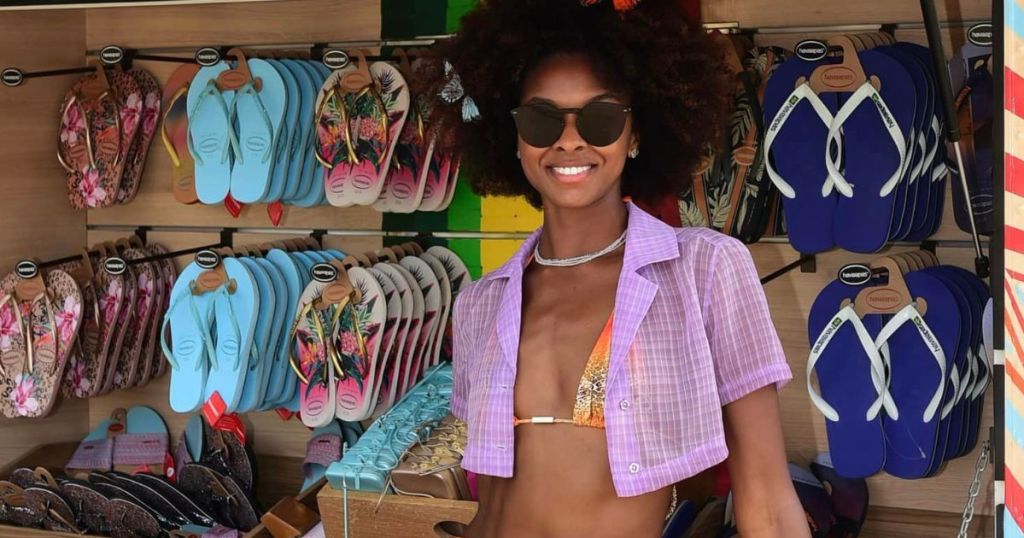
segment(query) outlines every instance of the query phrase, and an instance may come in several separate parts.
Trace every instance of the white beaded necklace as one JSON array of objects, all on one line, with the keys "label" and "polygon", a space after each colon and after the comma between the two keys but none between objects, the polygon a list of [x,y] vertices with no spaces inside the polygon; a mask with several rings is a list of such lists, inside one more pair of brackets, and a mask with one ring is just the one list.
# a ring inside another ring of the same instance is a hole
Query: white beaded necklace
[{"label": "white beaded necklace", "polygon": [[551,267],[571,267],[581,265],[606,255],[618,249],[625,243],[626,235],[626,230],[616,240],[602,250],[578,256],[567,258],[561,258],[547,259],[542,256],[539,251],[539,241],[535,246],[533,254],[534,259],[539,265]]}]

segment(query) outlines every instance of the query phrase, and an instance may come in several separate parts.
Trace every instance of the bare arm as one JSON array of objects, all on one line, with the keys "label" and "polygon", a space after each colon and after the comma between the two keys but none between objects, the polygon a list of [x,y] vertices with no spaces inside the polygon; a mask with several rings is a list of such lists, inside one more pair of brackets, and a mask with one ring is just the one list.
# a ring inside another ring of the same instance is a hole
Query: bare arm
[{"label": "bare arm", "polygon": [[727,462],[732,481],[736,520],[742,538],[810,538],[810,533],[805,514],[796,494],[788,472],[777,393],[773,384],[753,392],[723,407],[726,440],[730,453]]}]

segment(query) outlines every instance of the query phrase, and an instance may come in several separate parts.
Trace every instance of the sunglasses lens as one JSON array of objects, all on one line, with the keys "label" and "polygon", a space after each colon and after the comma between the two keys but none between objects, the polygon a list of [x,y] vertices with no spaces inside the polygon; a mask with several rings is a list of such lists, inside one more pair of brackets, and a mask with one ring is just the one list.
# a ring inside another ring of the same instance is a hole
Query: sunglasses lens
[{"label": "sunglasses lens", "polygon": [[517,108],[513,110],[513,115],[520,137],[529,145],[535,147],[547,147],[553,145],[561,135],[564,127],[563,117],[560,112],[552,107],[531,105]]},{"label": "sunglasses lens", "polygon": [[576,125],[581,137],[593,146],[601,147],[611,145],[619,139],[623,132],[627,116],[627,109],[620,104],[605,102],[594,102],[587,105],[580,111]]}]

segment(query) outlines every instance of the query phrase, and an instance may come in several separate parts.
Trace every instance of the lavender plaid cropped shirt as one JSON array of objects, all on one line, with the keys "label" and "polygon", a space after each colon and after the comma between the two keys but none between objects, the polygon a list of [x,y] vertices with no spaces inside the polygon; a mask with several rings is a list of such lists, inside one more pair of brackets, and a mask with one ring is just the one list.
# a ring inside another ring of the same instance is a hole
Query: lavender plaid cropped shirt
[{"label": "lavender plaid cropped shirt", "polygon": [[[702,228],[674,229],[629,203],[626,247],[615,299],[613,332],[605,404],[608,456],[616,494],[623,498],[651,492],[688,478],[723,461],[727,455],[721,407],[769,384],[783,385],[791,375],[748,249],[733,238]],[[522,282],[524,267],[540,234],[537,230],[507,263],[461,292],[453,310],[454,378],[452,413],[468,423],[469,435],[462,466],[484,476],[512,477],[514,466],[513,400],[522,307]]]}]

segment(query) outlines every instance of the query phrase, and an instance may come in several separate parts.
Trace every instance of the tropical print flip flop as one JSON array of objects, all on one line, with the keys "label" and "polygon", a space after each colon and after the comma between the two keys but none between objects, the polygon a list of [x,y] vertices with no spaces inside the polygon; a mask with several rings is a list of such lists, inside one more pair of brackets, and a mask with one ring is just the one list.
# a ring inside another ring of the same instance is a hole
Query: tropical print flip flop
[{"label": "tropical print flip flop", "polygon": [[124,170],[118,192],[117,199],[117,204],[124,204],[132,201],[135,197],[140,186],[144,167],[152,140],[155,133],[161,109],[161,95],[158,83],[154,77],[146,71],[137,68],[129,70],[127,74],[132,77],[139,90],[140,100],[140,107],[135,107],[134,101],[129,97],[132,107],[125,107],[126,117],[129,110],[133,112],[138,110],[139,116],[135,120],[138,126],[136,135],[127,153]]},{"label": "tropical print flip flop", "polygon": [[102,68],[97,68],[97,72],[86,76],[75,83],[65,96],[60,111],[61,121],[58,142],[58,160],[67,173],[67,182],[69,197],[72,207],[79,209],[105,207],[114,203],[119,185],[123,166],[121,105]]}]

